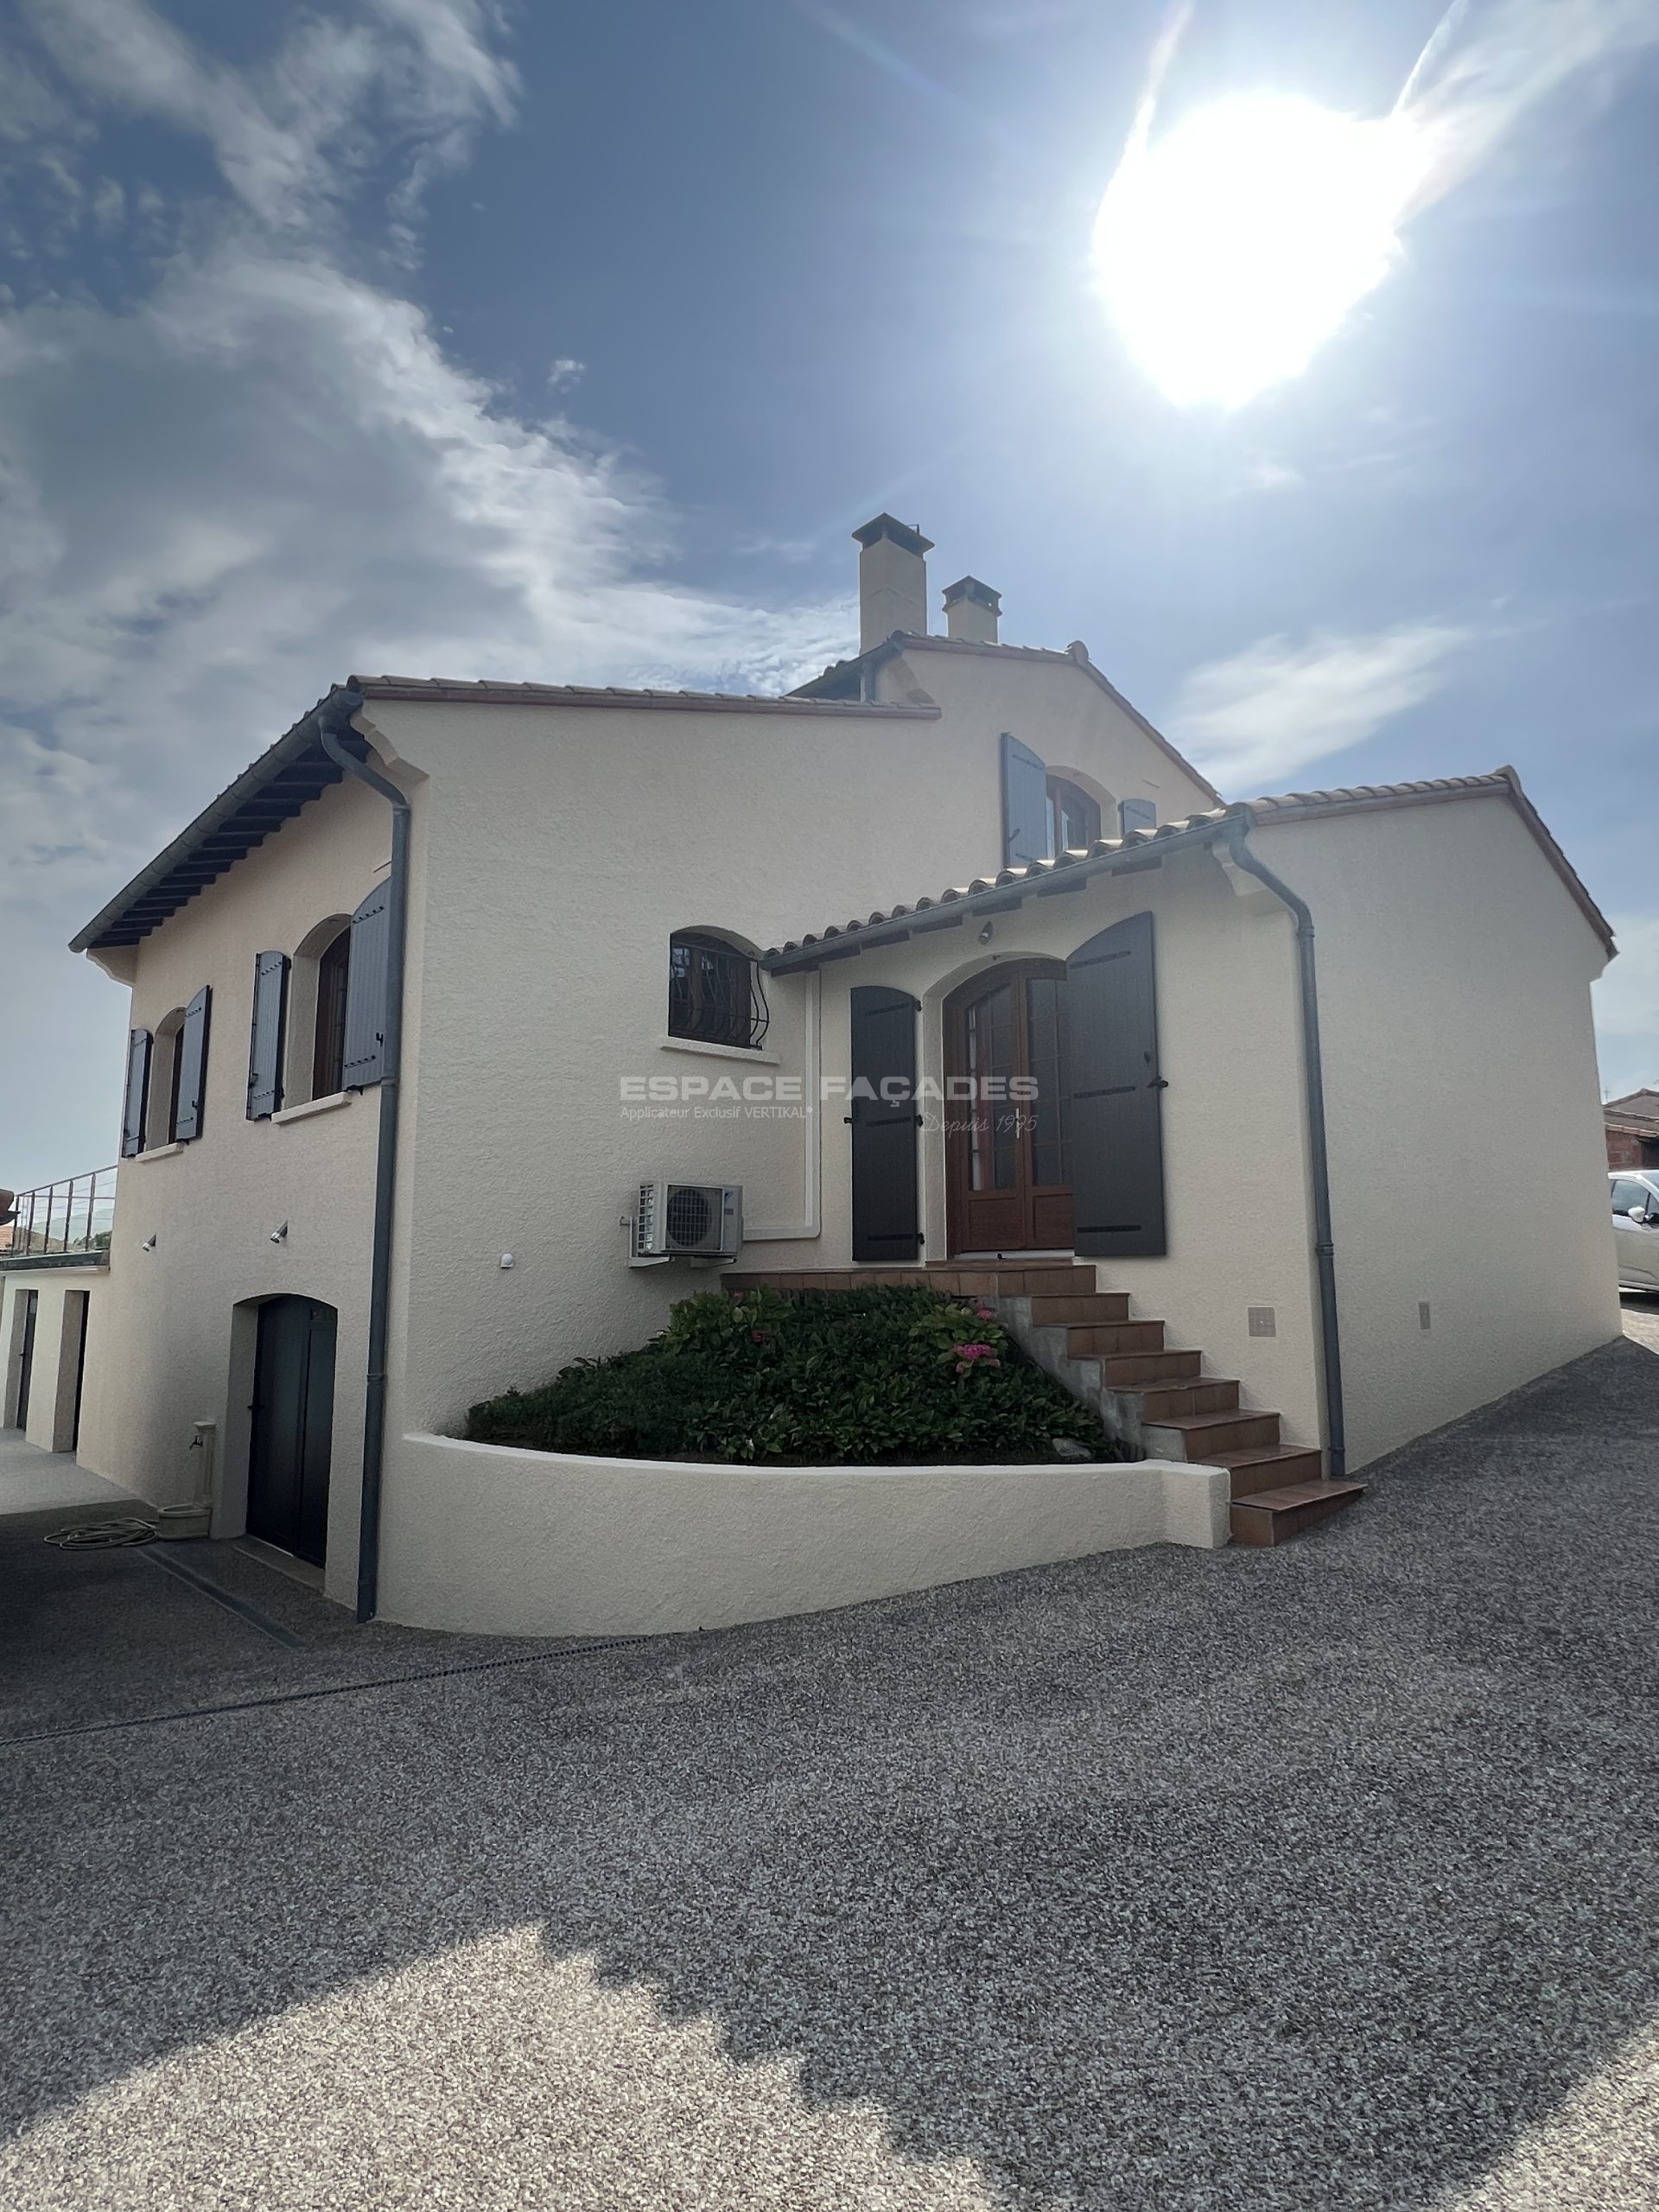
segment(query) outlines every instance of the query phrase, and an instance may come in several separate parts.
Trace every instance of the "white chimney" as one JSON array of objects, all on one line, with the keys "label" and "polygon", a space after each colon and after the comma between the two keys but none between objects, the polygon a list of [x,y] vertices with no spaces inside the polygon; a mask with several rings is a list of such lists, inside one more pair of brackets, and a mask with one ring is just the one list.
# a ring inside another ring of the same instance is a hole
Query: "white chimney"
[{"label": "white chimney", "polygon": [[998,642],[998,627],[1001,610],[999,593],[969,575],[947,588],[943,594],[948,635],[952,640],[993,645]]},{"label": "white chimney", "polygon": [[917,531],[884,513],[852,533],[862,549],[860,558],[860,652],[867,652],[897,632],[925,635],[927,626],[926,556],[933,544]]}]

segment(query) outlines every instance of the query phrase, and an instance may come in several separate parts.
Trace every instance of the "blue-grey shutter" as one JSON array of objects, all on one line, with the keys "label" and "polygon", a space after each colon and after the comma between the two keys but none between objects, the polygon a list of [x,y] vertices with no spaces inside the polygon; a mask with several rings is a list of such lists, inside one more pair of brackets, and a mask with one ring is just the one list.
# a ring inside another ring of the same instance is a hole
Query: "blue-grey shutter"
[{"label": "blue-grey shutter", "polygon": [[1068,1139],[1076,1253],[1090,1256],[1163,1255],[1166,1248],[1161,1122],[1162,1083],[1158,1059],[1153,916],[1143,912],[1109,928],[1082,945],[1066,962],[1071,1119]]},{"label": "blue-grey shutter", "polygon": [[149,1031],[135,1028],[130,1034],[124,1105],[124,1116],[121,1151],[123,1158],[137,1155],[144,1147],[146,1103],[152,1040]]},{"label": "blue-grey shutter", "polygon": [[283,1098],[282,1065],[289,963],[288,955],[277,950],[256,955],[247,1090],[246,1116],[249,1119],[267,1118],[281,1108]]},{"label": "blue-grey shutter", "polygon": [[358,1090],[381,1081],[385,1072],[384,1039],[388,979],[389,885],[382,884],[366,896],[352,916],[345,1026],[343,1083],[346,1090]]},{"label": "blue-grey shutter", "polygon": [[1157,822],[1156,803],[1144,798],[1130,798],[1123,801],[1121,807],[1122,830],[1125,836],[1134,831],[1155,828]]},{"label": "blue-grey shutter", "polygon": [[1011,868],[1050,857],[1046,765],[1035,753],[1006,731],[1001,738],[1004,865]]},{"label": "blue-grey shutter", "polygon": [[[854,1259],[901,1264],[916,1261],[920,1249],[917,1154],[917,1001],[908,994],[883,987],[856,986],[851,990],[852,1152],[852,1227]],[[880,1091],[885,1078],[899,1094],[890,1103]]]},{"label": "blue-grey shutter", "polygon": [[212,987],[204,985],[188,1004],[175,1050],[181,1054],[177,1113],[174,1135],[178,1141],[188,1141],[200,1136],[203,1122],[205,1081]]}]

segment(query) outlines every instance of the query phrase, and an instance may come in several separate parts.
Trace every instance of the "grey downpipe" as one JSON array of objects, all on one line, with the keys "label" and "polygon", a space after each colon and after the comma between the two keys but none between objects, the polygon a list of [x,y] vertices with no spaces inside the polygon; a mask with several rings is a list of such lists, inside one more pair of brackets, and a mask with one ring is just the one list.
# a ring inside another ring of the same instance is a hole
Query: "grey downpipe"
[{"label": "grey downpipe", "polygon": [[1247,847],[1248,822],[1236,816],[1226,823],[1225,840],[1231,860],[1243,872],[1259,880],[1290,912],[1294,921],[1298,955],[1306,1117],[1313,1188],[1314,1244],[1322,1345],[1321,1374],[1331,1478],[1340,1480],[1345,1471],[1345,1430],[1313,924],[1309,906]]},{"label": "grey downpipe", "polygon": [[[387,914],[387,975],[376,1170],[357,1584],[356,1618],[359,1624],[372,1620],[377,1610],[386,1414],[390,1281],[395,1198],[407,916],[407,887],[410,813],[408,799],[387,779],[344,749],[329,720],[318,725],[321,748],[338,766],[387,800],[392,810]],[[363,705],[361,694],[344,693],[328,702],[334,719],[344,720]]]}]

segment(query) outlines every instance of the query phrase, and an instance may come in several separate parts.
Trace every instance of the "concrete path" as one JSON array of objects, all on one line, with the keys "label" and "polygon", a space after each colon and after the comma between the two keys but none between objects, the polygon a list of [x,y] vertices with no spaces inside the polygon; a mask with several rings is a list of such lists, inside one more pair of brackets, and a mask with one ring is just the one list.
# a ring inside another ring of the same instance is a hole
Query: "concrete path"
[{"label": "concrete path", "polygon": [[27,1443],[17,1430],[0,1431],[0,1516],[102,1504],[111,1514],[131,1509],[133,1502],[119,1486],[79,1466],[73,1453],[54,1453]]},{"label": "concrete path", "polygon": [[[0,1580],[37,1622],[15,1637],[4,1776],[8,2024],[0,2196],[14,2212],[225,2207],[639,2212],[707,2206],[786,2212],[1068,2212],[1084,2206],[1163,2212],[1649,2212],[1659,2197],[1659,1332],[1643,1315],[1631,1337],[1384,1465],[1358,1509],[1281,1552],[1131,1552],[819,1618],[587,1654],[354,1630],[307,1591],[206,1546],[199,1567],[267,1617],[264,1627],[184,1584],[175,1611],[168,1569],[0,1543]],[[92,1656],[69,1662],[73,1613]]]}]

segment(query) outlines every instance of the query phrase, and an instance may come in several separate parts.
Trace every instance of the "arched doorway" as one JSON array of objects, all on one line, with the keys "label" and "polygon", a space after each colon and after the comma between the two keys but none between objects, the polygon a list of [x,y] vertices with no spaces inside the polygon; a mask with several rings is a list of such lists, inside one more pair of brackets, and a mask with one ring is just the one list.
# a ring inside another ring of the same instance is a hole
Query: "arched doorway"
[{"label": "arched doorway", "polygon": [[947,1108],[947,1208],[951,1253],[997,1253],[1072,1249],[1072,1199],[1067,1157],[1066,969],[1058,961],[1033,961],[996,966],[972,978],[950,995],[944,1009]]},{"label": "arched doorway", "polygon": [[246,1523],[248,1533],[316,1566],[325,1563],[334,1402],[336,1316],[334,1307],[303,1297],[282,1295],[261,1305],[258,1313],[251,1433]]}]

